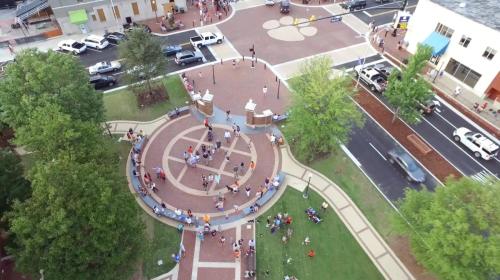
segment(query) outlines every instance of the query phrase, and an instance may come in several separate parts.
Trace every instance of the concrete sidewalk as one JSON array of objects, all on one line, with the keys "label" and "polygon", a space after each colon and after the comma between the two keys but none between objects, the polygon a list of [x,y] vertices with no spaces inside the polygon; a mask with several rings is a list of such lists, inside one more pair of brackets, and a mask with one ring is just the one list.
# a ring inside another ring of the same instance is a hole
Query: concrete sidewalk
[{"label": "concrete sidewalk", "polygon": [[[471,89],[461,84],[462,92],[458,97],[453,96],[454,90],[460,83],[453,77],[444,71],[444,65],[442,68],[443,74],[438,76],[435,78],[431,76],[429,70],[424,76],[435,88],[444,94],[444,98],[452,105],[472,119],[476,122],[488,122],[490,125],[498,130],[500,126],[500,118],[499,113],[500,107],[500,103],[499,103],[487,98],[482,98],[473,93]],[[405,32],[399,30],[396,37],[391,36],[390,32],[385,36],[385,32],[382,27],[378,32],[380,37],[384,39],[384,49],[382,54],[391,60],[396,62],[401,65],[403,60],[407,59],[412,55],[404,48],[398,49],[398,42],[404,39]],[[478,113],[471,109],[475,103],[482,104],[486,102],[488,104],[484,112]],[[375,48],[375,41],[369,40]]]},{"label": "concrete sidewalk", "polygon": [[282,171],[287,172],[287,184],[304,192],[309,176],[311,175],[311,183],[310,187],[321,195],[335,211],[340,218],[383,276],[387,279],[401,280],[406,279],[415,279],[413,276],[374,228],[369,222],[360,210],[340,187],[320,173],[299,163],[293,156],[288,145],[281,146],[282,162]]}]

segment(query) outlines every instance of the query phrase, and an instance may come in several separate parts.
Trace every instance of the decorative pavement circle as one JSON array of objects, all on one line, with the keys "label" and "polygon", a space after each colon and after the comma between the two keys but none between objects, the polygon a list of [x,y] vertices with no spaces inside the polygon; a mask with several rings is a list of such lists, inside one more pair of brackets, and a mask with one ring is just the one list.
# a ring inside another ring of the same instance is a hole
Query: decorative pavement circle
[{"label": "decorative pavement circle", "polygon": [[[207,213],[214,217],[236,214],[235,205],[240,210],[250,206],[256,201],[256,193],[259,187],[263,185],[266,177],[271,178],[275,176],[280,168],[280,157],[277,147],[271,146],[267,133],[241,133],[241,137],[234,137],[231,123],[223,124],[212,124],[214,135],[213,142],[208,141],[207,137],[208,129],[197,119],[192,114],[168,122],[159,128],[150,136],[142,154],[142,164],[145,171],[150,172],[153,176],[153,181],[159,190],[155,195],[171,209],[179,208],[185,211],[189,208],[197,217]],[[223,144],[207,164],[202,157],[200,162],[194,167],[187,166],[182,154],[192,145],[194,151],[200,150],[202,143],[207,146],[214,145],[218,138]],[[244,165],[243,172],[238,172],[239,193],[231,193],[225,185],[233,186],[236,180],[233,170],[234,166],[239,166],[243,161]],[[203,188],[202,175],[207,176],[210,174],[219,174],[221,178],[219,185],[212,181],[206,192]],[[165,181],[156,178],[153,171],[154,167],[162,167],[167,175]],[[222,195],[225,199],[224,208],[222,212],[214,207],[218,197]],[[223,136],[225,130],[229,130],[232,137],[228,143]],[[249,170],[249,161],[254,161],[256,165],[255,170]],[[251,186],[251,193],[248,197],[245,192],[245,186]],[[229,156],[229,161],[226,160],[225,155]],[[247,127],[241,131],[248,131]]]}]

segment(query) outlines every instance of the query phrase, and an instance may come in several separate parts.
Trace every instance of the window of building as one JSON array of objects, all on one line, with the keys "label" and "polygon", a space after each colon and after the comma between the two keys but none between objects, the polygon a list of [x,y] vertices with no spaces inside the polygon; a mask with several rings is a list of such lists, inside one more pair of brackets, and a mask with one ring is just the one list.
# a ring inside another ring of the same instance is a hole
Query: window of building
[{"label": "window of building", "polygon": [[496,53],[496,50],[492,49],[491,47],[487,47],[482,56],[485,58],[489,59],[487,60],[492,60]]},{"label": "window of building", "polygon": [[96,12],[97,10],[98,17],[100,22],[105,22],[106,20],[105,14],[103,9],[97,9]]},{"label": "window of building", "polygon": [[453,76],[467,85],[471,87],[474,87],[478,81],[481,77],[481,76],[482,75],[477,72],[462,64],[456,60],[452,58],[451,57],[445,69],[445,71]]},{"label": "window of building", "polygon": [[120,17],[120,12],[118,8],[118,6],[114,6],[113,8],[113,12],[114,12],[116,18],[119,19],[120,19],[121,15]]},{"label": "window of building", "polygon": [[139,10],[137,2],[133,2],[134,3],[131,3],[134,16],[135,15],[139,15]]},{"label": "window of building", "polygon": [[462,47],[467,48],[471,40],[471,38],[464,35],[463,35],[459,42],[459,45],[464,46]]},{"label": "window of building", "polygon": [[438,23],[436,27],[435,31],[448,38],[451,38],[454,32],[454,30],[440,23]]}]

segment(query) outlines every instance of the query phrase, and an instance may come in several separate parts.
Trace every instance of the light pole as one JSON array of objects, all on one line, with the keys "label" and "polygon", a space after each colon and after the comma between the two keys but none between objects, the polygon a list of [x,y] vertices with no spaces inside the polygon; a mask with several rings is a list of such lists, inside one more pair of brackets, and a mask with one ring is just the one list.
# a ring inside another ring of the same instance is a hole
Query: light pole
[{"label": "light pole", "polygon": [[153,6],[153,8],[155,13],[156,23],[159,23],[157,13],[157,7],[156,0],[152,0],[151,2]]},{"label": "light pole", "polygon": [[215,77],[215,73],[214,69],[215,65],[213,64],[212,63],[212,68],[213,80],[213,84],[216,84]]},{"label": "light pole", "polygon": [[277,99],[279,99],[280,87],[281,79],[278,78],[278,84],[277,95]]},{"label": "light pole", "polygon": [[310,182],[313,175],[311,174],[313,173],[309,173],[308,176],[308,181],[306,187],[304,191],[303,196],[304,199],[308,199],[308,195]]}]

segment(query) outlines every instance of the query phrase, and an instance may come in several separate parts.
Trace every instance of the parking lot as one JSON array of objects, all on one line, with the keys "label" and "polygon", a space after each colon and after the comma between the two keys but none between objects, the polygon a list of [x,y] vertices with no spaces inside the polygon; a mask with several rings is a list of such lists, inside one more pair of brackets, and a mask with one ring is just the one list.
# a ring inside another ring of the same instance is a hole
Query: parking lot
[{"label": "parking lot", "polygon": [[[91,48],[87,48],[87,51],[79,55],[75,55],[68,53],[65,54],[77,57],[83,65],[87,68],[99,62],[106,61],[114,61],[119,60],[118,47],[116,44],[110,44],[109,46],[101,50]],[[167,36],[157,36],[158,40],[160,40],[162,45],[181,45],[184,50],[189,50],[194,51],[194,47],[189,42],[189,38],[197,35],[196,31],[192,30]],[[208,48],[204,47],[200,49],[200,50],[204,58],[202,62],[194,62],[184,66],[178,65],[174,62],[175,56],[171,56],[167,57],[167,65],[165,69],[165,74],[182,70],[206,63],[214,61],[215,59],[213,55]],[[125,85],[123,75],[125,71],[123,67],[120,71],[115,72],[111,72],[105,75],[113,75],[117,80],[117,84],[111,87],[105,88],[101,90],[107,90]]]}]

